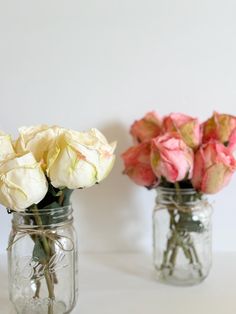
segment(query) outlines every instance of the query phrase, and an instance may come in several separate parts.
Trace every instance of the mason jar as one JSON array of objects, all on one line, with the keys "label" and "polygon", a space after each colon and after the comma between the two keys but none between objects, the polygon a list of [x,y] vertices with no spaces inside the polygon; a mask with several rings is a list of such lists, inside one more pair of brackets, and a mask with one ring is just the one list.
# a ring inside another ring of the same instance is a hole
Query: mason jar
[{"label": "mason jar", "polygon": [[78,291],[77,279],[78,275],[77,270],[77,238],[75,230],[73,226],[73,210],[71,206],[64,206],[59,208],[47,209],[39,209],[30,213],[24,212],[14,212],[12,222],[12,230],[10,234],[8,247],[9,287],[10,299],[14,306],[17,314],[59,314],[70,313],[74,307],[76,303]]},{"label": "mason jar", "polygon": [[153,214],[153,255],[155,271],[157,279],[168,284],[179,285],[192,285],[202,282],[208,275],[211,267],[212,259],[212,228],[211,219],[212,209],[207,200],[200,195],[193,189],[181,189],[158,187],[157,192],[156,202]]}]

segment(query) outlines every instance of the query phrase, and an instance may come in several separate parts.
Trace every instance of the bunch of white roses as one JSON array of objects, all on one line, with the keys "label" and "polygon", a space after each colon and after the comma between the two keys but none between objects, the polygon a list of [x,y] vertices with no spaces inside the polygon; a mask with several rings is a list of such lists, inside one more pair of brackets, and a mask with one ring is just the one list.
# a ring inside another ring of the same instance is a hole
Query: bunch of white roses
[{"label": "bunch of white roses", "polygon": [[17,211],[23,211],[32,205],[37,204],[42,201],[47,193],[50,186],[60,189],[73,189],[90,187],[104,179],[108,174],[112,168],[115,159],[114,152],[116,144],[114,143],[109,144],[103,134],[96,129],[92,129],[87,132],[79,132],[55,126],[39,125],[40,126],[25,127],[19,128],[19,138],[13,142],[10,136],[0,131],[0,203],[10,210]]}]

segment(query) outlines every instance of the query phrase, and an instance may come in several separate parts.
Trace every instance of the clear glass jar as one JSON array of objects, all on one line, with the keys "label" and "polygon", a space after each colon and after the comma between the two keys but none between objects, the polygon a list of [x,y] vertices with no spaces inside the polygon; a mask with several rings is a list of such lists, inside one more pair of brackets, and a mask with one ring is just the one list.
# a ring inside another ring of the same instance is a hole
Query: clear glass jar
[{"label": "clear glass jar", "polygon": [[171,284],[178,285],[194,285],[204,280],[210,271],[212,259],[212,244],[211,217],[212,209],[206,199],[202,199],[198,193],[193,189],[179,189],[158,187],[157,192],[156,203],[153,214],[153,249],[154,265],[157,277],[160,281]]},{"label": "clear glass jar", "polygon": [[73,210],[71,206],[65,206],[60,208],[48,209],[40,209],[32,213],[18,212],[13,212],[12,229],[9,239],[8,256],[9,278],[9,287],[10,299],[14,306],[17,314],[59,314],[70,313],[74,307],[76,303],[78,291],[77,280],[77,238],[75,230],[73,226]]}]

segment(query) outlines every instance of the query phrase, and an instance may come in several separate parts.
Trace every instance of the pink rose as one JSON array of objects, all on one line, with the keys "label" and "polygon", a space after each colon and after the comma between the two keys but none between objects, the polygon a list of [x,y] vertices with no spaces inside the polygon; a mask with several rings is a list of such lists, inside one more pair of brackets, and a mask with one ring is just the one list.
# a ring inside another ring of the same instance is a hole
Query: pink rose
[{"label": "pink rose", "polygon": [[233,152],[236,148],[236,127],[231,134],[229,138],[229,144],[228,146],[231,152]]},{"label": "pink rose", "polygon": [[187,145],[193,149],[195,149],[200,145],[201,141],[201,135],[200,124],[197,118],[195,118],[179,113],[173,113],[163,119],[163,127],[166,132],[178,132],[182,137],[182,138]]},{"label": "pink rose", "polygon": [[211,140],[217,140],[224,144],[228,144],[228,143],[233,131],[236,129],[236,116],[229,115],[225,114],[220,114],[216,112],[214,112],[213,116],[205,122],[204,122],[202,126],[203,132],[203,143],[206,143]]},{"label": "pink rose", "polygon": [[192,183],[195,189],[208,194],[212,194],[216,193],[220,190],[227,185],[230,180],[232,175],[236,168],[236,162],[233,156],[230,151],[230,149],[219,142],[215,141],[211,141],[206,144],[201,146],[195,155],[195,159]]},{"label": "pink rose", "polygon": [[157,184],[157,179],[155,175],[152,170],[150,163],[150,154],[151,150],[150,147],[150,143],[142,143],[135,146],[131,147],[125,152],[121,156],[123,159],[125,166],[124,174],[127,174],[136,184],[150,188]]},{"label": "pink rose", "polygon": [[162,120],[159,115],[155,112],[154,111],[148,113],[141,119],[134,122],[131,127],[130,132],[136,142],[145,142],[149,141],[153,138],[158,136],[161,132]]},{"label": "pink rose", "polygon": [[151,162],[152,168],[157,177],[163,176],[168,181],[174,183],[185,179],[189,179],[192,177],[193,163],[193,153],[192,149],[188,147],[177,132],[173,132],[171,133],[167,133],[152,140],[151,155]]}]

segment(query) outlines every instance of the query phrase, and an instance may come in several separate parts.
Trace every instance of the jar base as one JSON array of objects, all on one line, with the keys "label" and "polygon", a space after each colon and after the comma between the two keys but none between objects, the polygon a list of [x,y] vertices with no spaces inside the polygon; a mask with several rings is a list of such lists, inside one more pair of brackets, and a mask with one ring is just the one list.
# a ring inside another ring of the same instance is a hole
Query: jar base
[{"label": "jar base", "polygon": [[186,272],[182,270],[176,270],[171,274],[169,269],[155,269],[155,279],[160,282],[164,284],[175,286],[192,286],[200,284],[202,282],[207,278],[208,274],[207,275],[199,274],[199,272],[189,272],[187,275]]},{"label": "jar base", "polygon": [[66,314],[70,313],[73,309],[67,310],[64,302],[57,300],[51,301],[47,298],[43,299],[37,299],[28,298],[30,299],[24,298],[23,297],[21,298],[15,299],[13,303],[17,314],[33,314],[31,313],[38,314],[48,314],[48,312],[50,301],[52,305],[52,313],[59,314]]}]

